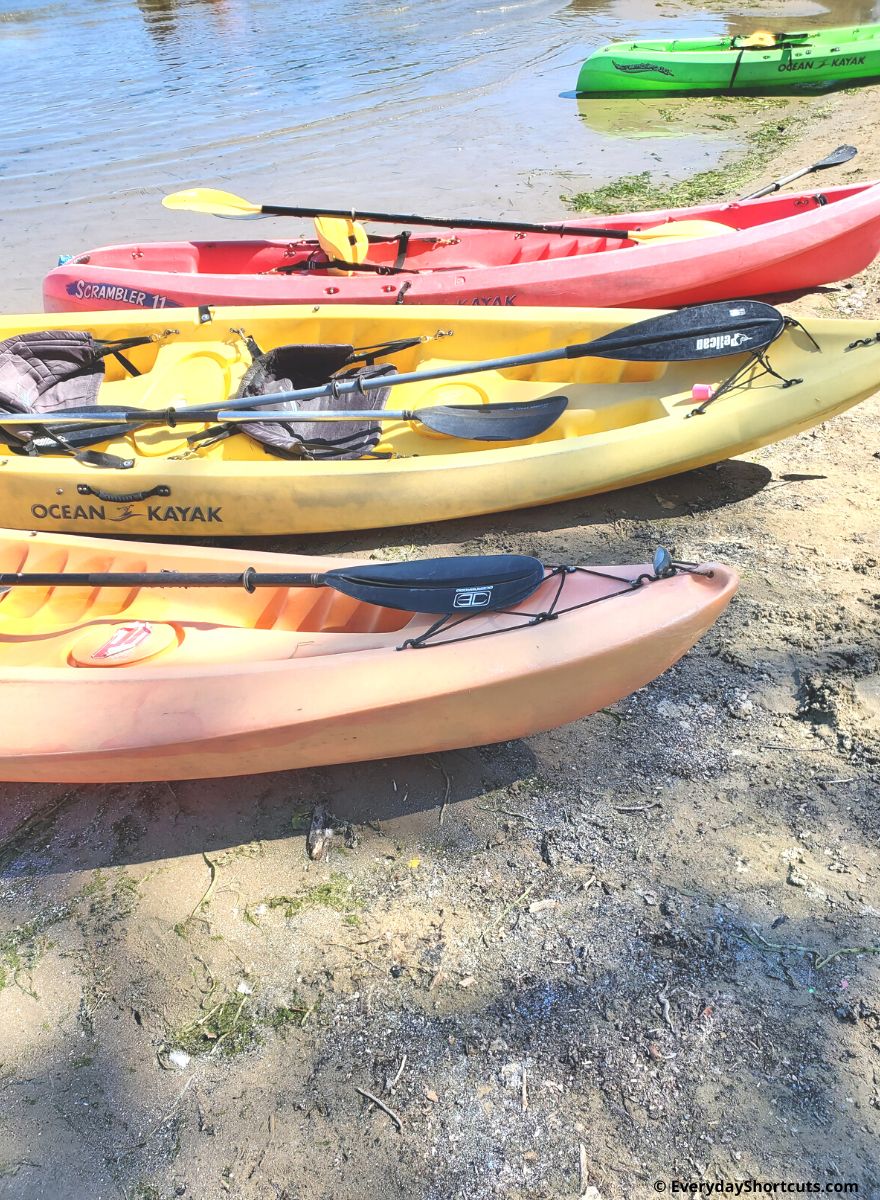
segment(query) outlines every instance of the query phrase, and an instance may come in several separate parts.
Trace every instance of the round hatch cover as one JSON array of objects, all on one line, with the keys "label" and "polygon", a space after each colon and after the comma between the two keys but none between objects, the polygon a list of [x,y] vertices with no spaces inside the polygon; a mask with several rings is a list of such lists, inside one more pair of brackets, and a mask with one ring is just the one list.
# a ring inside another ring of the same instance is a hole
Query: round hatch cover
[{"label": "round hatch cover", "polygon": [[144,621],[131,621],[125,623],[97,625],[85,632],[75,643],[71,652],[71,659],[75,665],[90,667],[112,667],[141,662],[177,645],[178,641],[176,630],[169,624]]}]

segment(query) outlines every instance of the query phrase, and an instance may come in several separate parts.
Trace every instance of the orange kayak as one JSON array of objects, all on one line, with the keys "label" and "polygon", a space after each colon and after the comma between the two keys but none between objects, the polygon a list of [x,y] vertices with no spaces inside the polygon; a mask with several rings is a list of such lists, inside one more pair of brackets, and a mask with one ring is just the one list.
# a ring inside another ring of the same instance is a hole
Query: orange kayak
[{"label": "orange kayak", "polygon": [[[234,775],[440,751],[521,737],[584,717],[642,687],[685,654],[723,612],[737,588],[737,575],[728,567],[710,564],[658,576],[646,565],[550,570],[527,600],[502,612],[475,609],[431,635],[437,616],[378,606],[325,587],[166,587],[12,586],[0,596],[0,696],[4,715],[0,735],[0,779],[32,782],[125,782]],[[0,531],[0,573],[193,572],[321,572],[353,562],[186,546],[106,541],[55,534]]]}]

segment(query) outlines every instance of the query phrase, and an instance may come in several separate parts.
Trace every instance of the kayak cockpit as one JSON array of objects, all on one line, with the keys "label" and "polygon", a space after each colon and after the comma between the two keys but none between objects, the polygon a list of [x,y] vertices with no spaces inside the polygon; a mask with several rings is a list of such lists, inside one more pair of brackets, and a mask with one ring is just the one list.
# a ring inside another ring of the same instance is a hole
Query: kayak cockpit
[{"label": "kayak cockpit", "polygon": [[[188,588],[31,586],[10,588],[0,593],[0,663],[4,666],[127,666],[150,660],[177,665],[249,661],[257,662],[383,647],[400,641],[400,631],[416,622],[416,632],[428,622],[407,612],[365,603],[330,589],[271,587],[249,593],[242,588]],[[141,572],[155,569],[134,545],[130,553],[71,552],[65,545],[23,540],[0,542],[0,573],[50,573]]]},{"label": "kayak cockpit", "polygon": [[[617,239],[591,238],[565,234],[492,232],[455,234],[438,238],[411,237],[400,258],[397,238],[371,241],[364,269],[359,269],[357,275],[375,275],[380,282],[385,278],[399,284],[407,275],[505,267],[634,248],[634,243]],[[81,256],[74,263],[96,269],[125,271],[136,270],[139,274],[217,276],[232,278],[255,276],[268,279],[306,279],[313,276],[338,277],[341,268],[332,263],[314,240],[304,239],[288,242],[160,243],[144,246],[106,247]],[[612,227],[620,227],[616,219],[610,222]],[[664,223],[660,218],[651,224]]]}]

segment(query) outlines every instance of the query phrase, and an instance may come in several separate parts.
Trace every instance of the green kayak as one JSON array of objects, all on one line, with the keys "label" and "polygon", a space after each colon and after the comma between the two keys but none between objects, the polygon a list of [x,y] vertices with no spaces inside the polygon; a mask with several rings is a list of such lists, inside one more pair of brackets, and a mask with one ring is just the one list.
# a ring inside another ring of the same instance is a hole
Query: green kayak
[{"label": "green kayak", "polygon": [[594,52],[581,67],[576,90],[578,94],[631,95],[667,93],[715,93],[788,91],[794,89],[825,89],[840,84],[880,80],[880,24],[857,27],[842,27],[796,33],[758,32],[747,37],[618,43],[605,46]]}]

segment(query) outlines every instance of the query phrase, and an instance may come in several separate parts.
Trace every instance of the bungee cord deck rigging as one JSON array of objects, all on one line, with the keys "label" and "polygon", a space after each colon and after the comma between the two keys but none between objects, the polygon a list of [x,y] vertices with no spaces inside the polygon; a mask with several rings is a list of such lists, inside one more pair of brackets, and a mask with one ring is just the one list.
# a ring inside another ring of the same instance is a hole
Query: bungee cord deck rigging
[{"label": "bungee cord deck rigging", "polygon": [[[536,612],[520,611],[514,613],[508,608],[491,608],[493,616],[509,616],[517,618],[511,625],[450,638],[441,636],[467,623],[472,613],[461,615],[444,614],[423,633],[402,643],[398,650],[425,648],[430,645],[446,645],[483,638],[541,624],[594,605],[630,595],[646,585],[671,578],[681,571],[713,578],[713,571],[696,564],[674,560],[665,548],[659,547],[655,553],[650,572],[643,572],[633,578],[616,575],[607,570],[578,566],[563,565],[547,566],[544,582],[555,579],[559,584],[547,607]],[[625,584],[620,590],[585,600],[577,601],[566,607],[559,607],[568,579],[577,574],[584,574]]]}]

